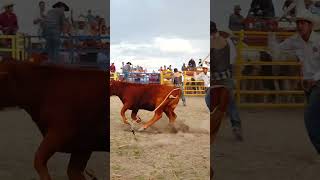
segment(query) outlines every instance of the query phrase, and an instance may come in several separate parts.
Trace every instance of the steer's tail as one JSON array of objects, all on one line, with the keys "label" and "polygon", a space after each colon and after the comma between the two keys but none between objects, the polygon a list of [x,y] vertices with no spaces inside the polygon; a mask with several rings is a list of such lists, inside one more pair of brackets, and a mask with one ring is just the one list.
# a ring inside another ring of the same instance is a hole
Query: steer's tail
[{"label": "steer's tail", "polygon": [[[166,97],[160,104],[153,112],[157,111],[165,102],[167,99],[177,99],[178,98],[179,100],[181,93],[181,89],[180,88],[176,88],[172,90],[171,90]],[[172,93],[176,91],[180,91],[176,96],[172,95],[174,94]]]}]

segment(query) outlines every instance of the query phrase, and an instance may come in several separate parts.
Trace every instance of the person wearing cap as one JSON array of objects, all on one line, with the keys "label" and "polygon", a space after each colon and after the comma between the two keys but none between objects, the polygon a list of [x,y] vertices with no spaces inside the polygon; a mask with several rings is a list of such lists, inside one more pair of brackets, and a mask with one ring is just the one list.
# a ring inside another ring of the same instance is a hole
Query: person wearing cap
[{"label": "person wearing cap", "polygon": [[15,13],[13,11],[14,3],[10,1],[9,1],[5,3],[4,3],[3,7],[5,11],[4,12],[0,14],[0,29],[4,35],[15,35],[17,32],[19,28],[18,23],[17,17]]},{"label": "person wearing cap", "polygon": [[179,72],[177,68],[174,68],[174,71],[172,79],[174,85],[179,88],[181,89],[182,93],[181,97],[183,102],[183,105],[186,106],[186,100],[184,95],[183,80],[183,76],[181,72]]},{"label": "person wearing cap", "polygon": [[124,80],[127,81],[128,81],[129,77],[129,73],[131,72],[131,65],[133,65],[129,62],[127,62],[126,65],[123,66]]},{"label": "person wearing cap", "polygon": [[60,35],[62,34],[65,23],[65,11],[69,11],[69,7],[64,3],[62,2],[58,2],[52,6],[54,8],[47,12],[47,15],[44,20],[43,27],[43,37],[44,37],[46,41],[46,45],[49,61],[49,62],[53,63],[57,63],[59,58],[59,49],[61,44]]},{"label": "person wearing cap", "polygon": [[244,22],[244,17],[240,14],[241,10],[241,9],[240,5],[235,5],[234,8],[234,10],[233,14],[230,15],[229,20],[229,25],[228,27],[233,31],[239,31],[243,29],[244,29],[244,25],[243,20]]},{"label": "person wearing cap", "polygon": [[303,79],[302,84],[304,88],[306,96],[308,102],[306,107],[304,116],[305,124],[309,137],[312,143],[319,155],[320,155],[320,38],[319,34],[318,34],[313,31],[319,28],[320,21],[318,16],[314,15],[308,10],[304,9],[297,13],[297,15],[295,19],[297,32],[296,34],[286,39],[279,44],[275,40],[275,36],[269,36],[269,47],[272,52],[279,52],[284,51],[297,56],[302,66],[302,73]]},{"label": "person wearing cap", "polygon": [[[225,38],[220,35],[217,28],[215,23],[211,22],[210,28],[211,42],[210,48],[211,48],[210,52],[211,72],[210,80],[212,85],[221,85],[226,86],[229,92],[229,97],[228,110],[233,131],[234,136],[237,140],[242,141],[243,139],[242,134],[242,130],[241,121],[237,107],[235,102],[233,90],[234,88],[234,82],[232,78],[232,66],[235,62],[236,56],[236,51],[233,42],[229,38]],[[210,93],[211,87],[206,94],[206,98],[205,98],[208,108],[210,108]]]}]

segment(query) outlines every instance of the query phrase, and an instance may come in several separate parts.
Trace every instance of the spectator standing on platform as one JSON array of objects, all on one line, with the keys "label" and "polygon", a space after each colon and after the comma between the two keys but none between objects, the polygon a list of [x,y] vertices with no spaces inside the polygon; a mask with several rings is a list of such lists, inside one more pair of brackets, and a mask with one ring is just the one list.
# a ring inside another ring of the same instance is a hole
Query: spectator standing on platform
[{"label": "spectator standing on platform", "polygon": [[186,71],[187,69],[186,65],[185,64],[184,62],[181,68],[181,71]]},{"label": "spectator standing on platform", "polygon": [[0,29],[4,35],[16,35],[17,32],[19,28],[18,23],[17,17],[15,13],[13,12],[14,10],[14,4],[12,1],[8,1],[4,3],[3,7],[5,10],[4,12],[0,14]]},{"label": "spectator standing on platform", "polygon": [[38,36],[42,36],[43,32],[43,26],[45,18],[47,13],[46,9],[46,5],[44,1],[40,1],[38,4],[39,9],[38,11],[34,11],[36,12],[35,15],[33,22],[33,24],[37,26],[37,34]]},{"label": "spectator standing on platform", "polygon": [[94,21],[95,23],[95,19],[96,19],[94,15],[92,14],[92,10],[89,9],[87,12],[87,15],[82,15],[81,13],[80,17],[82,17],[86,18],[89,24],[93,23]]},{"label": "spectator standing on platform", "polygon": [[49,62],[53,63],[57,63],[58,62],[60,45],[61,44],[60,35],[62,34],[65,22],[65,11],[69,11],[69,7],[64,3],[63,2],[59,2],[51,6],[54,8],[50,10],[49,10],[46,17],[44,21],[44,28],[43,35],[46,41],[46,46],[48,54]]},{"label": "spectator standing on platform", "polygon": [[128,81],[129,77],[129,73],[131,72],[131,65],[133,65],[129,62],[127,62],[126,66],[125,64],[123,68],[124,78],[125,81]]},{"label": "spectator standing on platform", "polygon": [[177,68],[174,68],[173,80],[173,84],[177,87],[179,87],[181,89],[182,93],[181,97],[183,102],[183,105],[186,106],[186,100],[184,95],[183,80],[183,76],[181,72],[180,71],[179,73]]},{"label": "spectator standing on platform", "polygon": [[234,13],[230,15],[229,20],[229,29],[231,29],[233,31],[240,31],[240,30],[244,29],[244,23],[243,25],[244,17],[239,13],[241,12],[241,8],[240,5],[235,5],[234,8]]}]

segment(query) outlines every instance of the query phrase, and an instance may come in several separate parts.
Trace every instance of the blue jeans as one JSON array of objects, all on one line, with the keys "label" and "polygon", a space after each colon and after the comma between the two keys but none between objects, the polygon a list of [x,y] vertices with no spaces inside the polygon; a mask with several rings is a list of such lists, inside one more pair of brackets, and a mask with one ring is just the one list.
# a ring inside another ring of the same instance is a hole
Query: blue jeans
[{"label": "blue jeans", "polygon": [[186,101],[184,93],[184,89],[183,85],[179,84],[175,84],[176,87],[180,88],[182,92],[181,97],[182,100],[185,105]]},{"label": "blue jeans", "polygon": [[[233,95],[233,82],[232,80],[228,80],[226,85],[227,85],[229,92],[229,100],[228,111],[230,118],[230,120],[232,127],[236,127],[241,128],[241,122],[238,110],[236,104],[235,99]],[[210,106],[210,90],[213,90],[213,88],[209,88],[206,92],[205,99],[206,104],[209,110]]]},{"label": "blue jeans", "polygon": [[124,80],[128,80],[129,78],[129,72],[124,72]]},{"label": "blue jeans", "polygon": [[316,86],[312,88],[311,92],[307,96],[308,105],[307,106],[305,110],[305,114],[304,116],[306,129],[307,129],[309,137],[318,154],[320,154],[320,82],[318,82]]},{"label": "blue jeans", "polygon": [[59,61],[59,54],[61,41],[60,38],[60,33],[54,31],[46,30],[43,35],[44,35],[44,39],[46,40],[46,50],[48,54],[48,56],[49,62],[56,63]]}]

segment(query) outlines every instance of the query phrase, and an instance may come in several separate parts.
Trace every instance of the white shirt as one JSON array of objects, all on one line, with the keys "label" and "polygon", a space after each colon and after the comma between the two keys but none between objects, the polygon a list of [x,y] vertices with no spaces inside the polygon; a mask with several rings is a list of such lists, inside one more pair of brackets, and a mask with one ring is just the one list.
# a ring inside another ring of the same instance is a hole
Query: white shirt
[{"label": "white shirt", "polygon": [[203,80],[204,82],[204,86],[206,87],[210,87],[210,75],[208,71],[206,75],[205,76],[204,72],[199,73],[201,74],[195,75],[194,74],[194,79],[195,77],[196,81]]},{"label": "white shirt", "polygon": [[[39,19],[44,20],[44,19],[41,15],[40,9],[38,8],[34,13],[33,17],[33,21]],[[41,30],[40,23],[36,24],[33,25],[36,27],[36,32],[37,30],[36,35],[41,35],[40,32],[41,34]],[[46,15],[47,13],[47,11],[46,8],[43,14]]]},{"label": "white shirt", "polygon": [[275,51],[280,50],[285,51],[298,57],[298,58],[301,62],[303,66],[303,78],[306,79],[311,80],[311,79],[316,81],[320,80],[320,36],[314,32],[312,32],[308,41],[309,42],[304,41],[299,34],[294,35],[282,42],[282,43],[278,44],[273,41],[272,44],[272,49]]}]

